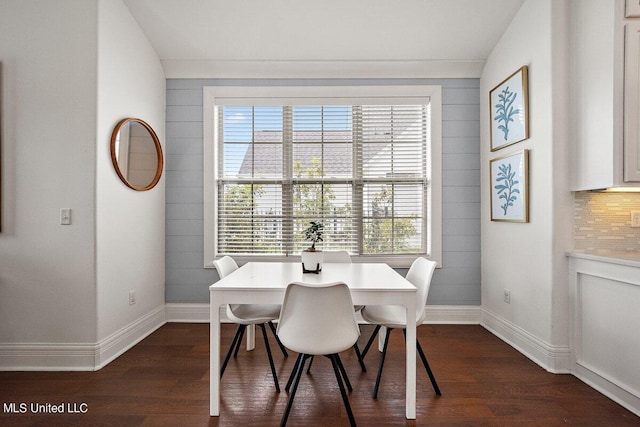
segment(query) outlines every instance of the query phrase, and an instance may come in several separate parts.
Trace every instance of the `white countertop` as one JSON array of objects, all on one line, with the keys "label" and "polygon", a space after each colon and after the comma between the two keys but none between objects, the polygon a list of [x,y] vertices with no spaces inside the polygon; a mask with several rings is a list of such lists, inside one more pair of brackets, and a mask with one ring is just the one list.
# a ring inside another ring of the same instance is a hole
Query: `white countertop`
[{"label": "white countertop", "polygon": [[567,256],[571,257],[591,260],[635,267],[640,268],[640,252],[636,251],[575,251],[567,253]]}]

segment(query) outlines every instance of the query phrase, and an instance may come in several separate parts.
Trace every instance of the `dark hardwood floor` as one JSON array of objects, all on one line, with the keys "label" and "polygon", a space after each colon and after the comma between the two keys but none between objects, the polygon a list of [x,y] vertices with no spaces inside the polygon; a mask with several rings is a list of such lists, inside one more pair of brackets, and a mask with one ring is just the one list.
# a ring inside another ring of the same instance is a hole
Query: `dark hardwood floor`
[{"label": "dark hardwood floor", "polygon": [[[256,351],[242,351],[229,363],[222,382],[221,417],[209,417],[209,324],[173,324],[164,326],[100,371],[94,372],[0,372],[1,426],[278,426],[288,397],[284,387],[297,355],[284,359],[271,337],[273,352],[282,390],[279,395],[275,391],[261,337],[257,332]],[[550,374],[481,327],[472,325],[423,325],[417,331],[442,392],[440,398],[435,395],[422,365],[418,364],[417,421],[407,421],[404,415],[404,346],[401,332],[392,333],[378,400],[371,399],[380,354],[373,350],[366,358],[368,372],[362,374],[352,350],[341,355],[354,389],[349,397],[359,426],[640,426],[639,418],[572,376]],[[348,423],[329,360],[317,357],[310,375],[303,376],[289,420],[288,426],[344,426]],[[32,404],[63,405],[64,411],[74,410],[79,413],[54,414],[32,414]],[[234,333],[234,325],[222,325],[225,350]],[[26,406],[25,413],[10,413],[11,403],[17,412]],[[368,337],[369,327],[364,327],[362,341]]]}]

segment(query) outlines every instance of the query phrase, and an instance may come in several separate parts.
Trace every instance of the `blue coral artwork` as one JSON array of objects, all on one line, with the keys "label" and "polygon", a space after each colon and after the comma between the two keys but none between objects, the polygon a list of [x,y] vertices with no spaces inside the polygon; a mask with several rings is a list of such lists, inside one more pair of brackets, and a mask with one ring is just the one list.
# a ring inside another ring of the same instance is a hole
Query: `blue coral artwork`
[{"label": "blue coral artwork", "polygon": [[506,141],[508,140],[509,129],[510,123],[514,122],[514,117],[521,112],[520,108],[515,108],[514,103],[518,95],[518,94],[510,89],[507,85],[498,95],[499,102],[495,104],[496,113],[494,119],[499,124],[498,128],[504,135],[503,139]]},{"label": "blue coral artwork", "polygon": [[523,150],[512,155],[492,160],[490,168],[491,178],[491,220],[496,221],[519,222],[528,222],[528,164],[529,150]]},{"label": "blue coral artwork", "polygon": [[528,66],[523,66],[493,89],[490,93],[491,128],[491,151],[495,151],[528,138]]}]

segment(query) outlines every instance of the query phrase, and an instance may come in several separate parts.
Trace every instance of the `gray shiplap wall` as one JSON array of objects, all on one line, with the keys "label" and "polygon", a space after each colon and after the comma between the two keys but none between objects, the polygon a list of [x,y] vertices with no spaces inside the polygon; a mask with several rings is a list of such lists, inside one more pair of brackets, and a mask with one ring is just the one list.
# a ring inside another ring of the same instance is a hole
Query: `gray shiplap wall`
[{"label": "gray shiplap wall", "polygon": [[203,86],[335,85],[441,85],[443,93],[442,199],[443,203],[443,268],[436,270],[431,287],[428,303],[436,305],[480,305],[480,154],[479,79],[410,79],[376,80],[366,79],[350,80],[305,80],[167,79],[166,140],[165,144],[166,164],[166,302],[209,302],[208,286],[218,279],[215,269],[203,269]]}]

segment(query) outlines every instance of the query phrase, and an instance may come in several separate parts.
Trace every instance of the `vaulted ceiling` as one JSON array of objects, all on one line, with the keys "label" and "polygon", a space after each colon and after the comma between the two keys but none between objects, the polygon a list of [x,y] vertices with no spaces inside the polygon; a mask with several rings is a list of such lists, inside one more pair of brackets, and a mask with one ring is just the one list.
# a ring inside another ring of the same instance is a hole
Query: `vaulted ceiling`
[{"label": "vaulted ceiling", "polygon": [[263,0],[124,0],[130,10],[163,62],[238,61],[413,61],[484,62],[522,4],[524,0]]}]

